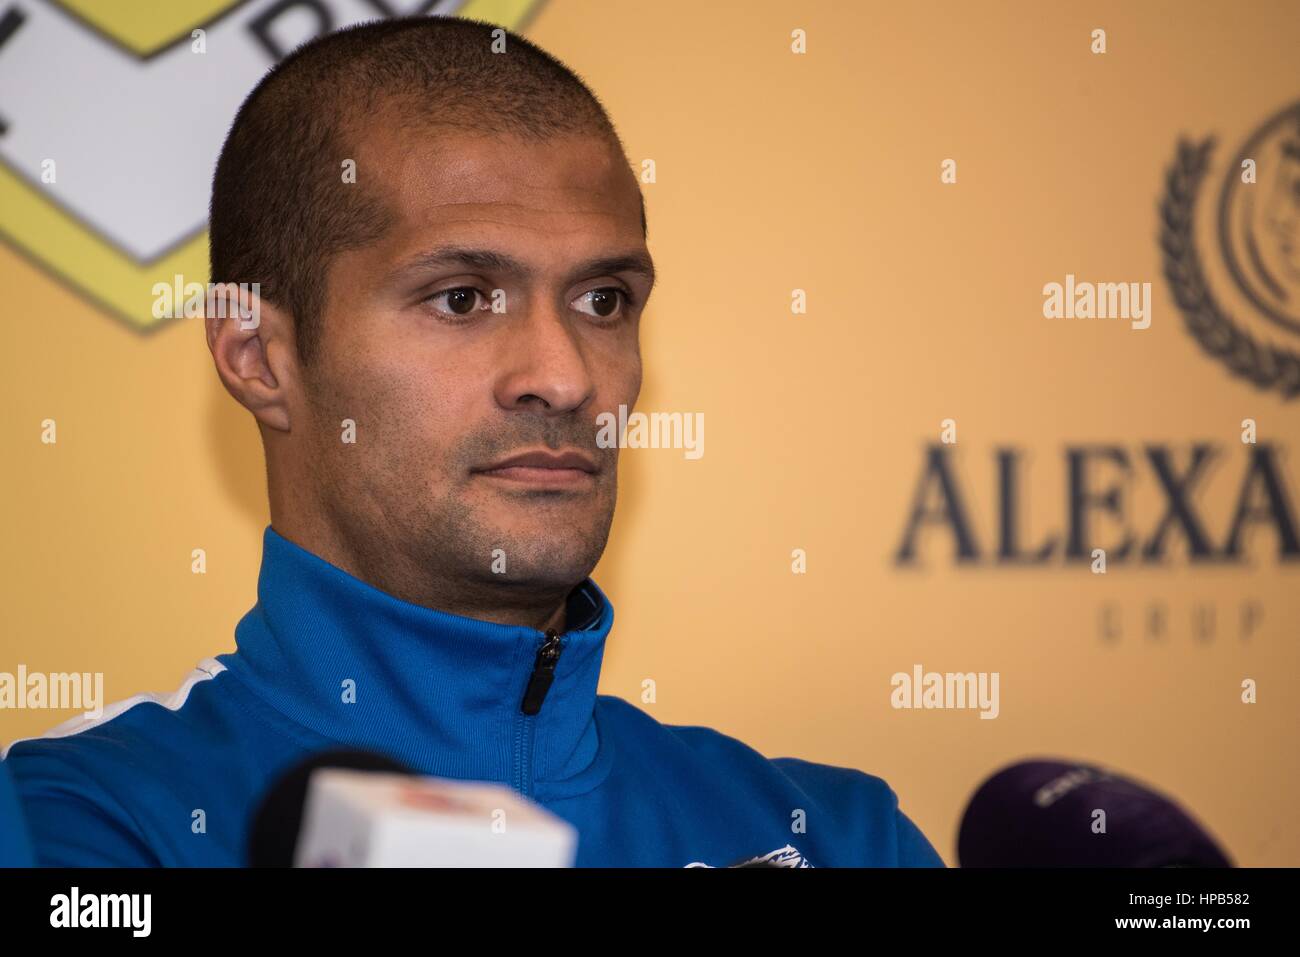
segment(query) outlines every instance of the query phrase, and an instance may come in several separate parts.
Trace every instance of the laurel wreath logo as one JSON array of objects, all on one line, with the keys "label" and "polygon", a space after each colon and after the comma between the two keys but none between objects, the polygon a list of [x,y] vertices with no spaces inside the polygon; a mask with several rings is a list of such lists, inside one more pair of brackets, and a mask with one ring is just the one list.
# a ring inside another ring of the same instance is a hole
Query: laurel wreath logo
[{"label": "laurel wreath logo", "polygon": [[1163,251],[1164,273],[1190,333],[1207,353],[1222,360],[1234,374],[1245,377],[1261,389],[1276,387],[1287,400],[1300,394],[1300,354],[1281,347],[1262,344],[1235,323],[1218,304],[1208,286],[1193,236],[1196,194],[1207,170],[1215,140],[1210,137],[1199,143],[1180,140],[1176,159],[1167,174],[1165,195],[1160,205],[1161,225],[1160,244]]}]

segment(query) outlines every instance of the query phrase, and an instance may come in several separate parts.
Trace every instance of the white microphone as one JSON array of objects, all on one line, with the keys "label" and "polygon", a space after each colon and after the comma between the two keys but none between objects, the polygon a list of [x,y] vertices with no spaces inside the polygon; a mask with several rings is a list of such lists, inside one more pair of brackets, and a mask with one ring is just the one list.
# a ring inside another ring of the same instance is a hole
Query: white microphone
[{"label": "white microphone", "polygon": [[294,853],[294,867],[573,867],[577,840],[576,828],[503,785],[328,767],[311,773],[300,835]]}]

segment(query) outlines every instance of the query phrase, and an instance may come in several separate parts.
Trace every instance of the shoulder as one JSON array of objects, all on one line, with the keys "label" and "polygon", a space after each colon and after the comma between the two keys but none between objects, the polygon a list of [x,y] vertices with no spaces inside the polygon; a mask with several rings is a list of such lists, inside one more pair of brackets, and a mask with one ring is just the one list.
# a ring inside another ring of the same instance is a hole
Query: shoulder
[{"label": "shoulder", "polygon": [[169,806],[171,793],[190,769],[203,762],[195,760],[197,747],[217,734],[212,718],[217,711],[209,697],[213,684],[226,669],[217,659],[204,659],[171,692],[139,694],[104,707],[101,714],[80,714],[39,736],[11,741],[0,753],[27,814],[29,828],[39,863],[78,866],[150,865],[158,863],[143,836],[148,809]]},{"label": "shoulder", "polygon": [[[725,761],[729,768],[766,775],[779,775],[795,787],[813,794],[839,795],[850,794],[858,801],[896,807],[896,799],[886,782],[877,777],[855,769],[813,762],[793,757],[768,757],[735,737],[704,725],[671,725],[662,723],[641,709],[622,699],[601,695],[598,699],[606,714],[625,729],[636,732],[651,746],[679,750],[704,761]],[[625,741],[620,737],[619,748],[627,747]]]},{"label": "shoulder", "polygon": [[[29,752],[35,747],[61,740],[89,741],[98,739],[100,735],[110,735],[123,732],[143,721],[155,719],[166,713],[179,714],[190,701],[192,693],[199,685],[215,678],[225,670],[225,666],[215,658],[209,658],[199,663],[174,691],[141,693],[108,705],[99,713],[88,712],[75,716],[38,736],[11,741],[0,750],[0,757],[7,758]],[[150,709],[136,710],[146,705],[155,705],[163,709],[161,713]]]},{"label": "shoulder", "polygon": [[629,702],[610,696],[598,697],[603,719],[621,731],[616,744],[620,754],[629,747],[643,749],[646,762],[677,761],[680,767],[724,781],[728,790],[742,789],[752,796],[768,800],[787,816],[800,813],[811,826],[828,823],[846,847],[872,848],[879,852],[879,861],[917,866],[942,866],[942,861],[928,841],[902,811],[896,793],[881,777],[853,768],[788,757],[768,757],[737,738],[703,725],[665,725]]},{"label": "shoulder", "polygon": [[26,760],[42,754],[72,755],[102,750],[121,752],[117,746],[149,734],[154,729],[175,729],[191,721],[203,707],[199,690],[225,672],[225,666],[214,657],[201,661],[171,692],[151,692],[141,693],[105,706],[100,713],[87,712],[73,717],[38,736],[11,741],[0,750],[0,756],[16,768]]}]

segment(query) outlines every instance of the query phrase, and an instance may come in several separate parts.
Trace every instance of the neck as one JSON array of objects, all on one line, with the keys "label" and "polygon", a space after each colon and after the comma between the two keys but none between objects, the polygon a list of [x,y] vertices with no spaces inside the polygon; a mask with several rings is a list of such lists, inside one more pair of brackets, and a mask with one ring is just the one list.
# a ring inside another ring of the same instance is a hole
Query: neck
[{"label": "neck", "polygon": [[274,515],[271,524],[276,533],[358,579],[402,601],[451,614],[497,624],[524,626],[543,631],[552,628],[561,633],[566,630],[567,597],[572,585],[538,587],[525,583],[490,583],[441,575],[424,564],[413,561],[399,549],[376,544],[373,539],[355,544],[323,522],[305,523]]},{"label": "neck", "polygon": [[236,628],[236,652],[217,659],[238,677],[241,687],[270,704],[278,727],[282,717],[298,726],[293,733],[310,749],[323,750],[341,743],[392,757],[420,774],[502,783],[542,802],[585,793],[602,781],[612,765],[612,751],[601,747],[596,710],[601,661],[614,610],[593,581],[583,581],[569,596],[569,619],[552,677],[534,715],[523,710],[546,638],[531,627],[484,622],[409,603],[352,576],[269,528],[265,529],[256,603]]}]

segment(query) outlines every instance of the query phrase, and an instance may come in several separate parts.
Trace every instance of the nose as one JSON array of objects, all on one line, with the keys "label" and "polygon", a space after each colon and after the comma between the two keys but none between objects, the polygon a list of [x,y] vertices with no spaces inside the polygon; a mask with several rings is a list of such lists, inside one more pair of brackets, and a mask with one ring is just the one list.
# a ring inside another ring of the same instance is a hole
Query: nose
[{"label": "nose", "polygon": [[582,344],[562,311],[553,305],[534,306],[505,327],[507,344],[495,388],[496,402],[507,411],[531,409],[553,415],[565,414],[580,408],[593,398],[594,386]]}]

